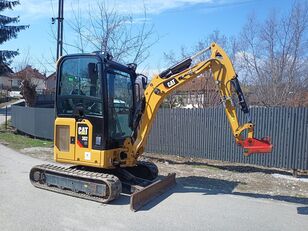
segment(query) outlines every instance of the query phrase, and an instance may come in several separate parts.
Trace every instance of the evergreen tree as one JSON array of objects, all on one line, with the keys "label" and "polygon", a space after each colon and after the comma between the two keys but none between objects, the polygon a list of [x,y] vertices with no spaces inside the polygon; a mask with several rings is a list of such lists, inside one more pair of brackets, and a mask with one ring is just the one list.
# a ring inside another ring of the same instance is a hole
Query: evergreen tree
[{"label": "evergreen tree", "polygon": [[[13,38],[17,38],[17,33],[20,31],[25,29],[29,27],[29,25],[12,25],[10,24],[15,24],[19,22],[19,17],[8,17],[1,14],[0,15],[0,45],[4,43],[4,42]],[[8,71],[8,66],[10,65],[11,61],[14,56],[18,55],[18,51],[2,50],[0,50],[0,74],[4,73]],[[6,9],[10,9],[12,10],[16,5],[20,4],[19,1],[0,0],[0,12]]]}]

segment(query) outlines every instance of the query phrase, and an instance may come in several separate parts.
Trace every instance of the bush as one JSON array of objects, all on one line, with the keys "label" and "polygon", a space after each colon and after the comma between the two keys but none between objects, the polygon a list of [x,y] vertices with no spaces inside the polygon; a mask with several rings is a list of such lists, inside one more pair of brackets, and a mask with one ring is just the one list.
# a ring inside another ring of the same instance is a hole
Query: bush
[{"label": "bush", "polygon": [[27,107],[31,107],[35,106],[36,98],[36,87],[38,86],[30,81],[32,80],[26,79],[22,81],[20,88],[20,94],[24,97],[25,101]]}]

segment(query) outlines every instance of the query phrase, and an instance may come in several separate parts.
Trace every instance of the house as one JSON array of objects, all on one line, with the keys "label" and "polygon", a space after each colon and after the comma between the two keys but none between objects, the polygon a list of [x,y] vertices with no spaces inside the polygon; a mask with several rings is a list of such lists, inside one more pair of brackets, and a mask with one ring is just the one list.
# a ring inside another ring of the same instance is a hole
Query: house
[{"label": "house", "polygon": [[46,78],[46,91],[49,93],[55,93],[56,89],[56,72],[53,73]]},{"label": "house", "polygon": [[210,76],[206,74],[205,76],[201,76],[192,80],[192,81],[180,87],[179,88],[173,95],[179,103],[180,107],[189,108],[202,108],[212,106],[219,104],[220,100],[219,94],[218,93],[217,88],[211,76]]},{"label": "house", "polygon": [[7,90],[11,88],[12,81],[13,75],[14,73],[10,67],[3,63],[0,63],[0,90]]},{"label": "house", "polygon": [[12,82],[12,88],[19,87],[24,79],[31,79],[31,81],[32,83],[37,85],[36,91],[39,92],[44,92],[46,89],[46,76],[40,73],[37,69],[33,68],[29,65],[20,71],[15,73]]}]

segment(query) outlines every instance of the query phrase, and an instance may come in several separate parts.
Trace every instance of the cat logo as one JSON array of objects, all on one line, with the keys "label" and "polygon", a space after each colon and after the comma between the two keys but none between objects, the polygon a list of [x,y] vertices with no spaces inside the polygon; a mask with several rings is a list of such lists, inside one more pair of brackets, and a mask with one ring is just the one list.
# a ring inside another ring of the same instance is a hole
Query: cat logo
[{"label": "cat logo", "polygon": [[86,135],[84,136],[88,135],[88,127],[80,127],[82,126],[78,127],[78,135]]},{"label": "cat logo", "polygon": [[163,83],[166,88],[170,88],[177,84],[179,82],[174,78],[173,78],[169,80],[164,82],[165,83]]}]

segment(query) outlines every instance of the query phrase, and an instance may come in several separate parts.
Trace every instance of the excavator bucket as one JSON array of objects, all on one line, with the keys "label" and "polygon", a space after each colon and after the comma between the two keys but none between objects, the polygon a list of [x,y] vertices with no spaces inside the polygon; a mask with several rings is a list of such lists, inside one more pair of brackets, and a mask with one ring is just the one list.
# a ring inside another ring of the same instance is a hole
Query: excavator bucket
[{"label": "excavator bucket", "polygon": [[268,153],[272,152],[273,145],[272,145],[269,137],[266,137],[261,139],[251,138],[246,138],[245,140],[241,141],[238,142],[238,144],[244,148],[244,155],[247,156],[248,156],[255,153]]},{"label": "excavator bucket", "polygon": [[136,211],[148,203],[153,199],[159,196],[176,185],[175,174],[176,173],[172,173],[167,176],[151,184],[132,194],[130,200],[130,208],[131,210]]}]

